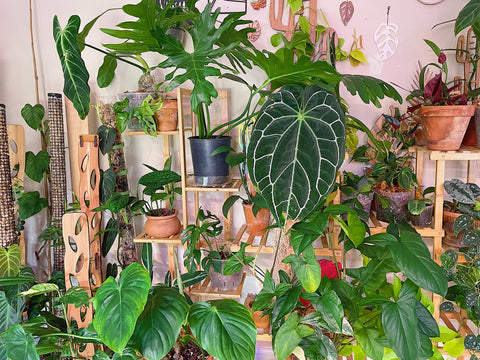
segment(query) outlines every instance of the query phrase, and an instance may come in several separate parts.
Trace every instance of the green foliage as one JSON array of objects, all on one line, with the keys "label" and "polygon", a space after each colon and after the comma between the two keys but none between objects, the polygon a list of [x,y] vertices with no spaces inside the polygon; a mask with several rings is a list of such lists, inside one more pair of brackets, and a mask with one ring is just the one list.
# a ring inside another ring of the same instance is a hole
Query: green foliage
[{"label": "green foliage", "polygon": [[116,114],[116,125],[119,132],[124,133],[128,123],[132,121],[137,121],[144,132],[149,135],[153,136],[157,136],[156,127],[156,123],[154,117],[155,112],[160,110],[163,104],[163,100],[159,97],[158,99],[153,99],[152,95],[148,94],[139,106],[129,107],[129,99],[127,98],[114,104],[114,110]]},{"label": "green foliage", "polygon": [[26,152],[25,157],[25,172],[33,181],[40,182],[43,178],[45,173],[49,167],[50,163],[50,157],[47,152],[42,150],[36,155],[30,151]]},{"label": "green foliage", "polygon": [[30,192],[21,193],[18,199],[19,207],[19,211],[18,209],[20,219],[24,220],[40,212],[40,211],[48,206],[48,201],[44,198],[40,198],[40,195],[38,191]]},{"label": "green foliage", "polygon": [[103,155],[107,154],[112,148],[115,143],[116,136],[116,132],[114,128],[105,126],[106,125],[102,125],[98,128],[97,133],[98,137],[99,135],[99,147]]},{"label": "green foliage", "polygon": [[19,271],[20,267],[21,257],[21,250],[17,244],[12,244],[8,249],[4,248],[0,248],[0,278],[13,277],[17,275]]},{"label": "green foliage", "polygon": [[22,116],[25,121],[32,129],[37,130],[42,127],[42,121],[45,114],[45,110],[43,106],[40,104],[36,104],[33,106],[29,104],[27,104],[22,108],[21,113]]}]

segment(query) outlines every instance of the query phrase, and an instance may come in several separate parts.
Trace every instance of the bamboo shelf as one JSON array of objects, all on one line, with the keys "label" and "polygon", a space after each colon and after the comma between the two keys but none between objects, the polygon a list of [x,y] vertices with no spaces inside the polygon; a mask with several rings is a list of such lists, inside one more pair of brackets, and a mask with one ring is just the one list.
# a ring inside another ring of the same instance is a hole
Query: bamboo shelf
[{"label": "bamboo shelf", "polygon": [[241,283],[236,289],[224,290],[219,289],[211,285],[210,281],[210,277],[208,276],[201,282],[196,284],[191,287],[187,291],[190,297],[205,298],[212,298],[235,299],[240,299],[244,283],[246,277],[246,273],[244,273]]}]

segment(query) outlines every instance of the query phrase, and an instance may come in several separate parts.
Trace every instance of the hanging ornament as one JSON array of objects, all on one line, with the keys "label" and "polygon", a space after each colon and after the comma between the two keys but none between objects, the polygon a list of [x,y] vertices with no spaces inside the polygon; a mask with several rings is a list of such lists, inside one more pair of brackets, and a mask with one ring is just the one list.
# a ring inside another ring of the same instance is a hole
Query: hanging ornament
[{"label": "hanging ornament", "polygon": [[354,6],[352,2],[347,0],[348,1],[343,1],[340,5],[339,10],[342,22],[346,26],[353,16],[354,12]]},{"label": "hanging ornament", "polygon": [[256,31],[248,33],[248,38],[251,42],[255,42],[260,37],[261,33],[261,28],[260,24],[258,20],[254,20],[253,23],[251,23],[249,27],[253,28]]},{"label": "hanging ornament", "polygon": [[265,7],[266,5],[266,0],[250,0],[250,3],[253,9],[256,10],[260,10],[260,9]]},{"label": "hanging ornament", "polygon": [[387,22],[379,25],[375,32],[374,36],[375,42],[379,51],[381,60],[384,61],[391,57],[396,53],[398,46],[399,42],[398,35],[398,25],[396,24],[389,23],[389,17],[390,5],[387,8]]}]

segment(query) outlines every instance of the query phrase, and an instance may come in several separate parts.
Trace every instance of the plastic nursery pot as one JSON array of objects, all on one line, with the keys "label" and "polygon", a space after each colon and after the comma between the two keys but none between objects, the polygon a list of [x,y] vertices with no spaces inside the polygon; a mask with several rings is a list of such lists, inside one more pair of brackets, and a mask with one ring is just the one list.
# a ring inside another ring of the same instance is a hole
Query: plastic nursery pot
[{"label": "plastic nursery pot", "polygon": [[[369,216],[373,199],[374,193],[370,191],[369,195],[359,194],[358,194],[357,198],[360,203],[362,206],[365,213]],[[348,196],[341,192],[340,195],[340,201],[343,205],[346,201],[354,198],[354,196]],[[350,206],[353,204],[347,204]]]},{"label": "plastic nursery pot", "polygon": [[229,180],[229,166],[225,160],[227,152],[220,153],[213,156],[209,156],[214,150],[221,146],[230,146],[232,137],[228,136],[215,137],[207,139],[201,139],[196,136],[192,137],[189,137],[195,181],[198,184],[204,186],[212,186],[226,184]]},{"label": "plastic nursery pot", "polygon": [[243,276],[243,269],[242,269],[236,273],[229,275],[223,275],[223,269],[227,260],[214,259],[211,261],[217,262],[221,262],[221,272],[215,272],[213,266],[210,267],[209,270],[210,281],[211,285],[221,290],[229,290],[237,288],[241,284]]},{"label": "plastic nursery pot", "polygon": [[376,216],[379,221],[389,222],[389,215],[399,222],[403,222],[407,220],[408,216],[408,210],[407,205],[409,201],[415,199],[415,193],[414,189],[407,191],[397,191],[397,192],[386,190],[377,189],[376,191],[381,195],[386,197],[386,198],[390,199],[390,204],[385,210],[377,196],[375,196],[375,200]]},{"label": "plastic nursery pot", "polygon": [[[126,98],[130,99],[129,100],[129,106],[125,110],[129,111],[132,107],[140,106],[145,98],[149,95],[151,95],[153,99],[157,99],[159,95],[154,92],[126,92],[119,94],[120,101]],[[127,124],[127,128],[130,130],[142,130],[142,129],[137,118],[133,117]]]},{"label": "plastic nursery pot", "polygon": [[427,227],[431,226],[432,222],[433,210],[434,207],[432,203],[428,203],[425,208],[423,212],[418,215],[416,215],[410,214],[410,219],[413,226],[420,227]]},{"label": "plastic nursery pot", "polygon": [[449,105],[445,106],[423,106],[419,111],[425,135],[427,139],[427,147],[431,150],[454,151],[459,149],[468,126],[469,122],[475,111],[475,105]]},{"label": "plastic nursery pot", "polygon": [[177,99],[164,99],[163,102],[162,108],[154,114],[157,130],[162,131],[174,131],[177,129],[178,121],[178,114]]},{"label": "plastic nursery pot", "polygon": [[266,231],[266,227],[268,226],[270,218],[270,210],[265,208],[260,208],[258,212],[256,218],[252,212],[253,204],[248,204],[242,203],[243,208],[246,222],[247,226],[247,230],[251,235],[256,236],[261,236],[265,235]]},{"label": "plastic nursery pot", "polygon": [[151,237],[158,238],[166,238],[176,234],[179,232],[181,226],[180,222],[178,218],[178,212],[176,209],[174,214],[165,216],[152,216],[146,215],[147,220],[145,223],[144,230],[147,235]]}]

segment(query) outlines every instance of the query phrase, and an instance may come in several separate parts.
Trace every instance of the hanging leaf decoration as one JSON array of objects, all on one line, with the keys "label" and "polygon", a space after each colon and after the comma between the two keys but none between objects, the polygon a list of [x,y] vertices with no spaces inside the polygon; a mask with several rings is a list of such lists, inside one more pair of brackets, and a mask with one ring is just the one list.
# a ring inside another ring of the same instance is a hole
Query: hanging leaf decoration
[{"label": "hanging leaf decoration", "polygon": [[340,5],[339,10],[342,22],[346,26],[353,16],[354,12],[354,6],[352,2],[347,0],[348,1],[343,1]]},{"label": "hanging leaf decoration", "polygon": [[399,42],[398,35],[398,25],[390,23],[383,23],[378,26],[375,32],[374,36],[375,42],[380,53],[381,60],[384,61],[391,57],[395,54],[398,47]]}]

